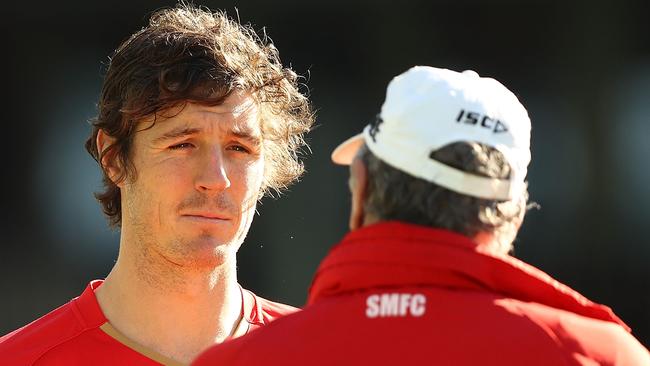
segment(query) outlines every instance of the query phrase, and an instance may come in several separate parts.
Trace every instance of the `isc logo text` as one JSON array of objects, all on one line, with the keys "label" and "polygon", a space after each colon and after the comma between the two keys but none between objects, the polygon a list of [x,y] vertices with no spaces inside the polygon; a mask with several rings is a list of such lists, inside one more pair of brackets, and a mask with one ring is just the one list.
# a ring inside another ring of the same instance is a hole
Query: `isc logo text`
[{"label": "isc logo text", "polygon": [[492,118],[487,115],[483,115],[479,113],[470,111],[466,111],[461,109],[456,119],[456,122],[461,123],[473,125],[492,130],[493,133],[502,133],[508,131],[507,126],[497,119]]}]

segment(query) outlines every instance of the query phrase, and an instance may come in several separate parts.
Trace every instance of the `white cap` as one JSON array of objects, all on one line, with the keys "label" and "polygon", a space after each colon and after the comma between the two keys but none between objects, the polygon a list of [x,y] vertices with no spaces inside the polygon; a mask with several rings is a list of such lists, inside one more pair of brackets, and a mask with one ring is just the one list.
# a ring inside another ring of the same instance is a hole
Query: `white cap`
[{"label": "white cap", "polygon": [[[493,78],[482,78],[474,71],[459,72],[425,66],[417,66],[394,78],[388,85],[386,99],[376,122],[369,124],[362,133],[347,140],[337,147],[332,154],[332,159],[336,164],[349,165],[363,142],[375,156],[394,168],[462,194],[487,199],[508,200],[518,195],[523,189],[530,157],[530,120],[526,110],[513,93]],[[430,158],[431,153],[449,144],[462,141],[483,143],[503,153],[512,170],[511,179],[499,179],[483,177],[461,171]]]}]

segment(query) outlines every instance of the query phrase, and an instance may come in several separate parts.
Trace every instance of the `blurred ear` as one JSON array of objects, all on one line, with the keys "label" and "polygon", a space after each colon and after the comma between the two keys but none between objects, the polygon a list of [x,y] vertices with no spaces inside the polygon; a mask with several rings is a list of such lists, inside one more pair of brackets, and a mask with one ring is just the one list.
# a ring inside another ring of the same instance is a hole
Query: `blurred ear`
[{"label": "blurred ear", "polygon": [[116,185],[120,186],[122,182],[118,182],[118,178],[120,174],[119,162],[115,158],[114,151],[110,151],[104,155],[104,153],[107,149],[115,143],[115,139],[104,132],[104,130],[100,129],[97,134],[96,143],[101,165],[106,172],[108,176]]},{"label": "blurred ear", "polygon": [[350,230],[354,230],[363,226],[365,216],[364,207],[366,198],[367,182],[367,168],[360,158],[355,158],[350,166],[350,171],[349,186],[351,193],[351,210],[349,222]]}]

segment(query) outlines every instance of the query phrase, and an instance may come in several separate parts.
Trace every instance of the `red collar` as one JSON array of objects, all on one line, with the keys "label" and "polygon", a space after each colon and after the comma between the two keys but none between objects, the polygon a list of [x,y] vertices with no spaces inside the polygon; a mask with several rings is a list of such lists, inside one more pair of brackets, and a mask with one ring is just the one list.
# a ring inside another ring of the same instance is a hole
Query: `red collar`
[{"label": "red collar", "polygon": [[[107,320],[98,302],[94,291],[103,284],[104,280],[93,280],[88,284],[86,288],[80,296],[73,300],[75,313],[84,325],[88,328],[98,327],[107,322]],[[264,313],[258,300],[256,295],[240,286],[242,297],[242,311],[243,319],[248,323],[257,325],[264,324]]]},{"label": "red collar", "polygon": [[106,318],[100,307],[94,292],[97,288],[103,284],[103,280],[92,280],[87,286],[81,295],[77,298],[72,300],[74,311],[86,328],[91,328],[98,327],[107,322]]},{"label": "red collar", "polygon": [[250,291],[240,287],[242,291],[242,305],[243,319],[250,324],[259,325],[264,325],[264,313],[260,303],[257,298],[257,296]]},{"label": "red collar", "polygon": [[451,232],[398,222],[383,222],[353,231],[331,250],[318,269],[310,290],[308,305],[323,297],[372,288],[406,286],[431,286],[492,292],[523,301],[536,302],[589,317],[617,323],[630,330],[608,307],[593,303],[575,291],[553,279],[543,272],[511,256],[492,254],[468,238]]}]

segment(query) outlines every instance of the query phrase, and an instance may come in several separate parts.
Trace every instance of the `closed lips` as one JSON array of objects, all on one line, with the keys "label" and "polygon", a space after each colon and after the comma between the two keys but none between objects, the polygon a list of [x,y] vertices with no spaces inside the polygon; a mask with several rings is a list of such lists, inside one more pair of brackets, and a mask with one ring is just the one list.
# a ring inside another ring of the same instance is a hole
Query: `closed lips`
[{"label": "closed lips", "polygon": [[196,213],[189,213],[181,215],[186,217],[202,219],[215,220],[229,220],[229,218],[224,215],[206,212],[200,212]]}]

